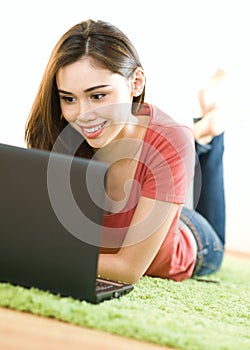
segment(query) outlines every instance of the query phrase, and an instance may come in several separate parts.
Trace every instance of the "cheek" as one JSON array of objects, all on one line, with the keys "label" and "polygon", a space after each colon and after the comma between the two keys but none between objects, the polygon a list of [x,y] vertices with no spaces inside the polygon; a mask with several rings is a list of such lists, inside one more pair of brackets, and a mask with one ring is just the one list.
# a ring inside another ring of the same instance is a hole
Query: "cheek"
[{"label": "cheek", "polygon": [[118,121],[126,121],[127,119],[131,114],[133,97],[127,87],[121,89],[118,94],[114,97],[112,103],[113,103],[111,108],[112,110],[110,114],[114,117],[111,119]]},{"label": "cheek", "polygon": [[72,106],[66,106],[61,104],[61,108],[62,114],[65,120],[70,123],[71,122],[75,120],[77,116],[78,111],[76,107]]},{"label": "cheek", "polygon": [[101,107],[96,114],[97,117],[108,120],[113,124],[119,124],[127,121],[131,114],[131,112],[132,106],[130,102],[117,102],[116,100],[116,103],[109,104]]},{"label": "cheek", "polygon": [[125,88],[120,91],[119,99],[118,97],[119,102],[124,103],[131,103],[133,99],[133,95],[127,86],[125,86]]}]

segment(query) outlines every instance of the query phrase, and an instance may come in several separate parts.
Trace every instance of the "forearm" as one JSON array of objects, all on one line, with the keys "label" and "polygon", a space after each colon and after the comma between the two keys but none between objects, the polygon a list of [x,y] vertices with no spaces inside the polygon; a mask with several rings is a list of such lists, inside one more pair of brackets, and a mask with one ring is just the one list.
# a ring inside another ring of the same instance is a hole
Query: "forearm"
[{"label": "forearm", "polygon": [[98,274],[103,278],[109,279],[115,281],[120,281],[126,283],[135,283],[141,276],[141,274],[137,273],[133,267],[129,266],[129,262],[124,259],[120,250],[118,253],[112,254],[99,254],[98,267]]},{"label": "forearm", "polygon": [[169,202],[157,201],[153,199],[145,197],[141,197],[132,221],[122,246],[118,252],[113,254],[104,254],[100,253],[99,257],[98,272],[101,277],[116,281],[120,281],[128,283],[135,283],[143,276],[154,259],[162,244],[179,207],[179,204]]}]

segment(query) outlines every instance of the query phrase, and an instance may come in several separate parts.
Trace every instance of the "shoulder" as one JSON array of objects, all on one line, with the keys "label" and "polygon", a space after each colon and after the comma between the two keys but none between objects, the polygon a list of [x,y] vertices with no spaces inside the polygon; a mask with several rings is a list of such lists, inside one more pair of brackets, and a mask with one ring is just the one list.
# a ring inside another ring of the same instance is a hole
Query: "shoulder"
[{"label": "shoulder", "polygon": [[149,116],[149,121],[147,130],[144,141],[151,144],[170,144],[175,147],[182,147],[184,145],[194,148],[194,139],[192,130],[186,125],[180,123],[175,120],[168,114],[157,107],[157,106],[149,104],[145,104],[142,109],[140,114],[147,115]]}]

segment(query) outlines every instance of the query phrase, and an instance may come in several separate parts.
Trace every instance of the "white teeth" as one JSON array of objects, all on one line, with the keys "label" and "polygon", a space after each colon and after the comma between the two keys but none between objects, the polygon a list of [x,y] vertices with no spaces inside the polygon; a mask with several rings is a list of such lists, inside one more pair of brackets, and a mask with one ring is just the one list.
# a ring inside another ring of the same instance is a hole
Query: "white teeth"
[{"label": "white teeth", "polygon": [[95,132],[101,128],[102,128],[102,125],[100,125],[95,127],[89,128],[84,128],[84,132],[85,131],[89,133],[91,133]]}]

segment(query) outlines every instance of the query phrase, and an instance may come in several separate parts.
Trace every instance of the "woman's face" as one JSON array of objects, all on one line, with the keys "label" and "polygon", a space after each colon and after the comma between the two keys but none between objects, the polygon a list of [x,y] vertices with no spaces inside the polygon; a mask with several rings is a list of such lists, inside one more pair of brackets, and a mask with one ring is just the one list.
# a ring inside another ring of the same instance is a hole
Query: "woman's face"
[{"label": "woman's face", "polygon": [[66,66],[60,69],[57,74],[56,79],[62,114],[68,123],[84,137],[91,147],[96,148],[102,148],[114,140],[122,138],[126,136],[127,122],[132,118],[131,113],[131,107],[133,96],[133,88],[130,80],[125,78],[121,75],[112,73],[111,71],[100,68],[94,67],[87,58],[83,58],[72,64]]}]

